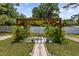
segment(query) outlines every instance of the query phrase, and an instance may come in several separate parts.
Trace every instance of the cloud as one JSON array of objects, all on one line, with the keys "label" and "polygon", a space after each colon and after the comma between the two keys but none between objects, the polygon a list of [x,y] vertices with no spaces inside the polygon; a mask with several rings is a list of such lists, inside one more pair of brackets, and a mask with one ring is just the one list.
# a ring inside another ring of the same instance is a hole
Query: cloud
[{"label": "cloud", "polygon": [[64,19],[68,19],[72,17],[71,16],[79,13],[79,8],[78,7],[76,8],[72,8],[74,9],[70,8],[67,10],[64,9],[60,7],[60,10],[61,14],[60,12],[59,16]]},{"label": "cloud", "polygon": [[20,6],[27,6],[31,3],[20,3]]},{"label": "cloud", "polygon": [[[28,17],[31,17],[32,15],[32,9],[40,4],[32,3],[21,3],[19,7],[18,6],[17,11],[24,14]],[[59,6],[61,14],[60,12],[59,16],[64,19],[71,18],[71,16],[79,13],[79,7],[75,8],[76,9],[71,9],[71,8],[68,10],[66,10],[62,8],[63,4],[62,4]]]},{"label": "cloud", "polygon": [[27,8],[26,10],[27,12],[31,12],[33,10],[31,8]]},{"label": "cloud", "polygon": [[75,10],[71,9],[70,9],[66,12],[71,13]]}]

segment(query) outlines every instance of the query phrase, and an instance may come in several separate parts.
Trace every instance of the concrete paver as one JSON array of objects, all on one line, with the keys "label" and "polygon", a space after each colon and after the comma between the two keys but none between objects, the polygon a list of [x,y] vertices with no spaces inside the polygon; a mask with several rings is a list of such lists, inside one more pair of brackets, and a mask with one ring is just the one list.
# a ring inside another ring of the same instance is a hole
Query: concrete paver
[{"label": "concrete paver", "polygon": [[46,50],[44,44],[35,44],[33,56],[47,56]]}]

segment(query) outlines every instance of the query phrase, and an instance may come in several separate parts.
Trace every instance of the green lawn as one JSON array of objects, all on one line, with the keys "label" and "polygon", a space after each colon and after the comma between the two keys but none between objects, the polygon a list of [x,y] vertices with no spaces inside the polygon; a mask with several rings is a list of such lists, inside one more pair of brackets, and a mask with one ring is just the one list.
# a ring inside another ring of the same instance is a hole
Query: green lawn
[{"label": "green lawn", "polygon": [[67,34],[67,35],[72,37],[79,38],[79,34]]},{"label": "green lawn", "polygon": [[0,35],[12,35],[14,33],[8,32],[0,32]]},{"label": "green lawn", "polygon": [[54,43],[46,44],[46,46],[50,54],[51,52],[52,55],[61,56],[79,56],[79,42],[75,42],[67,39],[64,41],[66,42],[61,45]]},{"label": "green lawn", "polygon": [[4,40],[0,41],[0,56],[28,56],[31,51],[32,51],[34,44],[32,43],[19,43],[11,44],[11,43],[13,40],[13,38],[11,38]]}]

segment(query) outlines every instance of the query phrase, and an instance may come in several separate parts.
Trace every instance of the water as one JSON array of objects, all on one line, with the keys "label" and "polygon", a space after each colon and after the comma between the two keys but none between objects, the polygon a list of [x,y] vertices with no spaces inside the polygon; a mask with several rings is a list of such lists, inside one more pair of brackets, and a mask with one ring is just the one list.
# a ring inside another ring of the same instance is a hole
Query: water
[{"label": "water", "polygon": [[[75,26],[71,27],[64,27],[64,29],[65,33],[78,34],[79,34],[79,27],[73,27]],[[32,32],[37,33],[44,33],[44,31],[46,27],[33,26],[31,26],[29,30]]]},{"label": "water", "polygon": [[29,32],[40,33],[38,34],[44,33],[45,27],[35,26],[31,26],[29,30],[31,31]]},{"label": "water", "polygon": [[77,27],[73,27],[75,26],[71,27],[64,27],[65,34],[66,33],[75,34],[79,34],[79,28]]}]

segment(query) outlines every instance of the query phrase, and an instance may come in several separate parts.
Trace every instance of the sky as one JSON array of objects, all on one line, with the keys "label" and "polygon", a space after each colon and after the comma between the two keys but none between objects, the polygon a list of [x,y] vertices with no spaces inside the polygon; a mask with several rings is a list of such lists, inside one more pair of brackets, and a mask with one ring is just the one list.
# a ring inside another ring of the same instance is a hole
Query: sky
[{"label": "sky", "polygon": [[[23,14],[27,17],[31,17],[32,15],[32,9],[35,7],[37,7],[41,4],[39,3],[21,3],[19,7],[16,7],[18,12]],[[78,14],[79,12],[79,7],[75,8],[71,9],[73,8],[71,8],[67,10],[63,8],[62,7],[66,4],[62,3],[57,6],[60,8],[60,15],[59,13],[60,18],[65,19],[70,19],[72,15]]]}]

